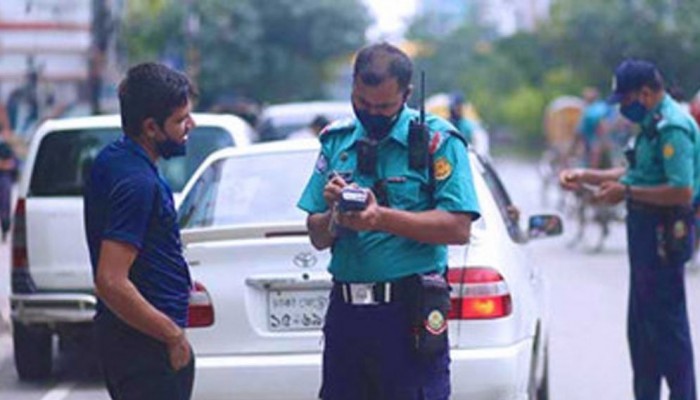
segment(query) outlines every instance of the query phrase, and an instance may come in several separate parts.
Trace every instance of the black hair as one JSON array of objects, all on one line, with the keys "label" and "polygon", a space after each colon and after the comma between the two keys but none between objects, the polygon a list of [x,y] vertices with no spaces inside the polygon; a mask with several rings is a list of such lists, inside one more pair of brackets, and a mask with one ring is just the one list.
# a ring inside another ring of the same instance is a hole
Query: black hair
[{"label": "black hair", "polygon": [[360,78],[366,84],[372,86],[377,86],[389,78],[395,78],[401,90],[406,90],[411,82],[413,71],[413,64],[407,55],[402,51],[396,47],[384,42],[363,47],[357,54],[354,65],[353,78],[355,79]]},{"label": "black hair", "polygon": [[311,121],[310,126],[314,127],[323,128],[331,122],[323,115],[318,115]]},{"label": "black hair", "polygon": [[187,101],[196,97],[197,92],[194,86],[186,75],[157,63],[141,63],[129,69],[126,76],[119,85],[118,91],[121,114],[122,128],[127,135],[135,137],[141,135],[142,122],[151,117],[162,127],[169,116],[177,109],[186,105]]}]

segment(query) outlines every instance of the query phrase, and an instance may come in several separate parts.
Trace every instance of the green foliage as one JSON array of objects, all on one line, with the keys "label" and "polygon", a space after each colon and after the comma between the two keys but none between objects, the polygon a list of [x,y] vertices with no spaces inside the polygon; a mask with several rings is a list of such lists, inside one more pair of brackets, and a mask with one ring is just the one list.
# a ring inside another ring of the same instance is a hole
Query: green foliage
[{"label": "green foliage", "polygon": [[524,143],[529,144],[536,143],[541,136],[541,125],[542,111],[546,106],[546,99],[542,91],[530,86],[521,86],[507,98],[506,98],[501,107],[501,113],[505,123],[512,127],[517,127],[521,134],[520,138]]},{"label": "green foliage", "polygon": [[541,24],[535,33],[522,32],[508,37],[496,37],[488,26],[480,25],[473,17],[457,29],[446,34],[429,29],[435,22],[425,18],[417,18],[410,27],[408,37],[430,49],[416,61],[429,73],[429,88],[432,92],[463,90],[493,130],[503,129],[514,133],[522,143],[537,143],[536,137],[541,135],[541,123],[546,105],[560,95],[578,95],[584,86],[596,86],[605,94],[609,89],[613,68],[626,57],[646,58],[657,63],[669,85],[679,85],[688,96],[694,94],[700,86],[700,54],[695,43],[700,43],[700,1],[654,0],[552,0],[550,19]]},{"label": "green foliage", "polygon": [[359,0],[199,0],[190,2],[190,14],[198,19],[199,30],[187,34],[187,2],[172,0],[151,0],[151,7],[143,6],[135,8],[124,21],[122,39],[126,46],[130,64],[146,60],[173,59],[199,68],[188,71],[196,77],[202,96],[200,102],[211,105],[219,96],[233,94],[246,96],[265,102],[276,102],[323,97],[322,88],[338,58],[347,57],[365,43],[364,35],[370,21],[367,11]]}]

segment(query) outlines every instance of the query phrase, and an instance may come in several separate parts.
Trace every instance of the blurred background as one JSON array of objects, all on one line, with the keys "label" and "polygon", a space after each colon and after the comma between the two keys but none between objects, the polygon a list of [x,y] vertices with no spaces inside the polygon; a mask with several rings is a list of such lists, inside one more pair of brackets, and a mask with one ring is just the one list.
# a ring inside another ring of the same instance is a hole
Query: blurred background
[{"label": "blurred background", "polygon": [[561,95],[580,94],[583,87],[594,86],[607,93],[612,69],[624,56],[644,57],[656,62],[676,91],[690,101],[700,87],[700,54],[694,44],[700,42],[700,2],[671,0],[416,0],[50,0],[3,0],[0,4],[0,125],[20,137],[29,136],[37,123],[45,118],[117,112],[116,86],[129,65],[154,59],[188,72],[201,89],[198,111],[232,112],[243,116],[254,125],[263,105],[313,100],[348,100],[352,55],[361,45],[383,39],[402,47],[427,74],[427,95],[460,91],[490,131],[493,150],[539,153],[545,140],[542,121],[547,105]]}]

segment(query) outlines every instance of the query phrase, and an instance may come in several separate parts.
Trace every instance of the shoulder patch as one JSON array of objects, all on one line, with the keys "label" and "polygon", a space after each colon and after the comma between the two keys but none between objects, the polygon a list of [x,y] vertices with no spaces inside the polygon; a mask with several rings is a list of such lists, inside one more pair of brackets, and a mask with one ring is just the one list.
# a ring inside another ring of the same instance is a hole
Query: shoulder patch
[{"label": "shoulder patch", "polygon": [[663,154],[664,158],[668,159],[672,157],[675,153],[675,151],[674,146],[670,143],[668,143],[664,145],[663,150]]},{"label": "shoulder patch", "polygon": [[319,156],[315,165],[315,171],[320,174],[324,174],[327,170],[328,166],[328,161],[324,154],[322,152]]},{"label": "shoulder patch", "polygon": [[447,179],[451,174],[452,170],[452,166],[450,162],[444,157],[440,157],[435,160],[433,168],[434,174],[435,179],[439,181]]}]

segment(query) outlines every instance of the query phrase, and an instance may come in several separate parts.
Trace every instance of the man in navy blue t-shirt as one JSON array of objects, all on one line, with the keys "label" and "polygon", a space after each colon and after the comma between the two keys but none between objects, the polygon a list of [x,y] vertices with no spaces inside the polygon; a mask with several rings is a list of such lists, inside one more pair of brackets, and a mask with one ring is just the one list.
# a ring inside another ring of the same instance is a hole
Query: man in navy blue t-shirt
[{"label": "man in navy blue t-shirt", "polygon": [[96,342],[108,390],[112,399],[145,400],[184,400],[190,398],[194,376],[194,358],[183,329],[186,325],[188,301],[191,284],[189,270],[183,255],[172,192],[159,173],[155,163],[158,159],[184,155],[188,132],[195,126],[190,113],[195,90],[187,77],[160,64],[146,63],[131,68],[118,88],[124,136],[101,151],[93,163],[85,191],[85,225],[97,295],[99,299],[95,321]]}]

